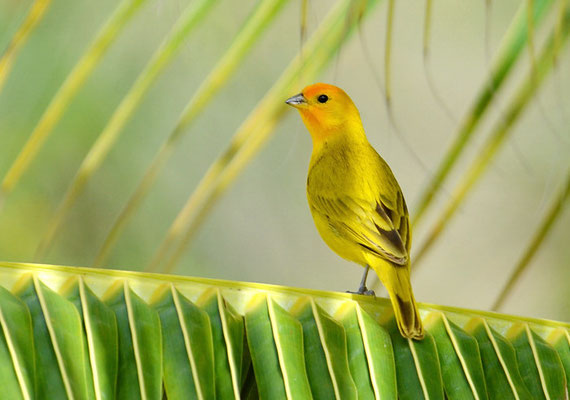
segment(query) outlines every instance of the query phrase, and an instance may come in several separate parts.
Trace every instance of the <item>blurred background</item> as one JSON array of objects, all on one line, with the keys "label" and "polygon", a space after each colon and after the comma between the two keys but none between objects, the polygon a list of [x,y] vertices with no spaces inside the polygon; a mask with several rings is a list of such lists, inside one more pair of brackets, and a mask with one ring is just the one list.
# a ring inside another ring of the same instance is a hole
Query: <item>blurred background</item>
[{"label": "blurred background", "polygon": [[[91,266],[109,231],[163,141],[168,137],[189,99],[230,44],[257,1],[219,0],[186,40],[180,53],[159,77],[125,127],[119,139],[67,216],[46,255],[37,261],[33,255],[83,158],[168,31],[189,3],[185,0],[147,0],[121,33],[76,96],[46,142],[0,210],[0,260]],[[412,216],[420,196],[452,141],[458,127],[488,75],[492,59],[522,0],[496,1],[487,9],[484,1],[468,2],[440,0],[433,3],[430,56],[427,69],[423,57],[424,3],[402,0],[395,5],[392,57],[392,108],[397,130],[389,121],[384,95],[377,81],[383,80],[387,3],[380,1],[317,80],[341,86],[358,106],[370,141],[390,165],[403,190]],[[488,310],[509,277],[566,178],[570,155],[570,60],[568,47],[563,47],[556,67],[524,110],[506,142],[412,276],[417,301]],[[363,270],[339,258],[323,244],[313,224],[305,196],[306,173],[311,152],[311,140],[295,110],[287,109],[270,139],[207,216],[173,273],[186,275],[341,291],[356,290]],[[188,130],[136,215],[126,226],[105,264],[109,268],[143,270],[164,238],[168,228],[214,159],[224,151],[236,130],[301,49],[302,1],[290,0],[284,6],[226,84]],[[59,87],[117,5],[115,1],[54,0],[21,50],[0,93],[0,175],[5,175]],[[570,214],[563,211],[501,311],[514,314],[562,320],[570,320]],[[489,134],[501,117],[514,91],[531,67],[526,48],[466,151],[413,235],[412,254],[418,249]],[[7,47],[31,5],[32,1],[0,0],[0,53]],[[307,37],[319,26],[334,3],[328,0],[307,1]],[[537,49],[557,17],[556,3],[536,31]],[[427,72],[453,116],[447,114],[428,85]],[[304,84],[300,76],[299,86],[288,95],[298,94]]]}]

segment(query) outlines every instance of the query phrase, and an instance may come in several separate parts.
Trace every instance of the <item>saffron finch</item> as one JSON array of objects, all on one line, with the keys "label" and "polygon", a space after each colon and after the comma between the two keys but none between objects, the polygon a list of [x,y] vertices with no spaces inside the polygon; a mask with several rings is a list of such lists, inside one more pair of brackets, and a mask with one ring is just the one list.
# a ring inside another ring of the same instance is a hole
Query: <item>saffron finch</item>
[{"label": "saffron finch", "polygon": [[374,270],[388,291],[400,333],[407,338],[422,340],[424,332],[410,283],[410,264],[409,253],[411,242],[408,211],[402,192],[390,168],[367,140],[358,110],[348,95],[340,88],[328,84],[318,83],[307,87],[299,94],[288,99],[286,103],[298,110],[305,125],[312,137],[313,147],[307,181],[307,198],[316,227],[325,243],[340,256],[365,267],[365,272],[357,294],[374,294],[366,289],[366,278],[370,267]]}]

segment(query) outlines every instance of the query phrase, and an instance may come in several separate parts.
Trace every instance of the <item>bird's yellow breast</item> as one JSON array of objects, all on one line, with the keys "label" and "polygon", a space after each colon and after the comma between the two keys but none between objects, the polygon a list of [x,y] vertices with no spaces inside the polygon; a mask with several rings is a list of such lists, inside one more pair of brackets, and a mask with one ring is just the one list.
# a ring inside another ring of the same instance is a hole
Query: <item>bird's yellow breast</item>
[{"label": "bird's yellow breast", "polygon": [[353,225],[355,221],[347,220],[355,218],[352,213],[348,214],[338,207],[335,203],[353,201],[363,204],[375,204],[383,193],[391,193],[399,188],[389,168],[367,141],[357,142],[346,140],[341,140],[324,144],[319,148],[314,148],[309,168],[307,183],[307,196],[309,205],[316,227],[326,244],[340,256],[351,261],[364,265],[370,262],[370,254],[359,244],[344,235],[335,228],[339,224]]}]

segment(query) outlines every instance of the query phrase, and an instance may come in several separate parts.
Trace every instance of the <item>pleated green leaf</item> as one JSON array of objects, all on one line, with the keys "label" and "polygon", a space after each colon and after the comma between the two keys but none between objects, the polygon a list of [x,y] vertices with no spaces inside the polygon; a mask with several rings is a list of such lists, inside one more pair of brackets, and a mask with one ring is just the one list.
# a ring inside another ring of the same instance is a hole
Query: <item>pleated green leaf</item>
[{"label": "pleated green leaf", "polygon": [[278,400],[287,398],[283,375],[279,361],[279,357],[273,335],[266,299],[264,295],[258,295],[249,303],[245,316],[245,322],[252,363],[258,387],[259,397],[263,399],[273,399]]},{"label": "pleated green leaf", "polygon": [[442,376],[435,342],[429,331],[421,341],[417,341],[403,338],[398,329],[394,318],[391,318],[385,325],[391,337],[394,352],[396,368],[396,373],[399,399],[425,399],[434,400],[439,399],[443,400],[444,396]]},{"label": "pleated green leaf", "polygon": [[293,307],[291,311],[301,323],[303,327],[304,346],[306,367],[314,399],[357,399],[357,389],[351,375],[348,360],[346,335],[343,326],[334,320],[320,307],[316,304],[312,298],[303,297]]},{"label": "pleated green leaf", "polygon": [[77,400],[90,398],[88,395],[86,375],[86,357],[83,336],[83,329],[80,316],[74,305],[39,281],[35,275],[25,275],[13,290],[26,304],[30,311],[33,327],[36,354],[37,398],[49,400],[56,399],[70,399]]},{"label": "pleated green leaf", "polygon": [[116,391],[118,362],[118,335],[116,319],[113,311],[102,302],[85,284],[81,276],[71,278],[62,288],[60,292],[68,298],[75,306],[82,318],[86,341],[88,359],[86,361],[86,369],[88,373],[88,388],[90,392],[90,397],[94,397],[96,400],[113,399]]},{"label": "pleated green leaf", "polygon": [[259,399],[259,395],[254,371],[252,362],[250,364],[248,370],[247,368],[247,373],[244,373],[244,377],[242,385],[240,397],[244,400],[250,400]]},{"label": "pleated green leaf", "polygon": [[473,318],[465,327],[466,331],[475,337],[478,343],[484,370],[488,394],[490,399],[513,399],[528,400],[533,398],[527,388],[520,374],[518,367],[515,350],[509,342],[492,328],[488,324],[483,318]]},{"label": "pleated green leaf", "polygon": [[33,336],[31,316],[25,304],[0,285],[0,377],[2,395],[6,398],[17,400],[28,400],[35,399],[35,376]]},{"label": "pleated green leaf", "polygon": [[164,382],[166,394],[169,400],[184,399],[215,399],[214,368],[214,352],[211,327],[207,313],[195,305],[181,294],[171,284],[162,286],[153,297],[152,302],[160,317],[162,330],[164,359]]},{"label": "pleated green leaf", "polygon": [[233,307],[224,300],[218,289],[207,290],[198,302],[199,306],[206,311],[210,319],[213,338],[215,367],[215,387],[217,399],[239,399],[242,370],[242,358],[244,355],[244,326],[243,317],[237,313]]},{"label": "pleated green leaf", "polygon": [[549,335],[547,339],[548,343],[557,351],[562,363],[565,372],[566,378],[566,385],[569,392],[570,392],[570,334],[568,330],[562,328],[558,328]]},{"label": "pleated green leaf", "polygon": [[355,302],[347,302],[334,314],[342,323],[345,328],[347,339],[349,367],[357,389],[359,399],[397,399],[396,377],[394,357],[390,336],[387,331],[383,328],[365,311]]},{"label": "pleated green leaf", "polygon": [[245,384],[249,374],[252,370],[252,362],[249,350],[247,338],[247,334],[244,332],[243,341],[243,353],[241,361],[241,369],[240,390],[243,390]]},{"label": "pleated green leaf", "polygon": [[431,312],[425,321],[425,326],[434,339],[437,347],[446,397],[450,399],[472,399],[479,400],[488,399],[487,394],[485,380],[478,345],[476,340],[452,322],[441,312]]},{"label": "pleated green leaf", "polygon": [[507,333],[507,338],[513,346],[516,352],[520,372],[523,379],[534,399],[562,399],[566,398],[566,380],[560,359],[556,351],[542,338],[530,329],[529,325],[525,323],[519,323],[512,327]]},{"label": "pleated green leaf", "polygon": [[245,316],[246,328],[249,346],[260,398],[265,399],[311,399],[311,391],[305,368],[303,353],[303,331],[300,323],[269,297],[262,294],[254,297],[248,306]]},{"label": "pleated green leaf", "polygon": [[[0,263],[0,366],[0,399],[128,399],[158,400],[183,398],[208,399],[435,399],[566,399],[565,367],[569,360],[569,324],[433,305],[419,304],[427,333],[422,341],[405,340],[398,331],[388,299],[259,284],[132,272],[8,263]],[[530,392],[523,379],[531,367],[536,368],[539,393]],[[117,376],[115,392],[96,389],[113,380]],[[514,346],[496,331],[508,332]],[[5,290],[13,286],[19,299]],[[21,389],[30,386],[27,396]]]},{"label": "pleated green leaf", "polygon": [[114,311],[117,321],[119,341],[119,355],[117,393],[117,398],[123,400],[147,400],[162,399],[162,342],[159,316],[155,311],[130,289],[126,281],[116,281],[104,296],[104,301]]}]

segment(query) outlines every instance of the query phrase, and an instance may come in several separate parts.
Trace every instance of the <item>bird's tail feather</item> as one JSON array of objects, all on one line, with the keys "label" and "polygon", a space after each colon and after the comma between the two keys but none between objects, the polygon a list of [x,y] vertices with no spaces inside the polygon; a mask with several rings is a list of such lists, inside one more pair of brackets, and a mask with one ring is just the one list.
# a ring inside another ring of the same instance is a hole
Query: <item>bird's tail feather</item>
[{"label": "bird's tail feather", "polygon": [[420,340],[424,337],[424,332],[422,324],[410,283],[409,271],[409,267],[405,266],[396,266],[390,263],[386,262],[376,271],[389,293],[397,324],[403,337]]}]

